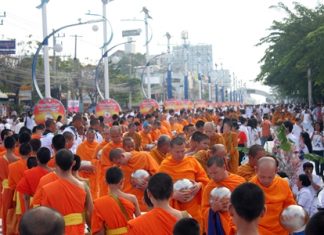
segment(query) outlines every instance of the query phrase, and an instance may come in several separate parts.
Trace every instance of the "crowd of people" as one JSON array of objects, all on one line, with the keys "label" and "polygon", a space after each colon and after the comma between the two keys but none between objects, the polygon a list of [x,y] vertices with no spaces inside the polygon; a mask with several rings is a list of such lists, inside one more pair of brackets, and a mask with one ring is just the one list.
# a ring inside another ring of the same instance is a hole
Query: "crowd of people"
[{"label": "crowd of people", "polygon": [[[148,235],[155,234],[230,235],[235,234],[288,235],[290,231],[282,224],[280,217],[283,210],[291,205],[298,205],[304,208],[310,219],[302,234],[317,235],[323,231],[324,209],[323,173],[324,169],[324,136],[323,132],[324,108],[320,105],[311,108],[301,105],[268,105],[242,106],[211,108],[199,108],[191,110],[153,110],[145,115],[135,111],[114,114],[108,119],[88,113],[69,113],[66,118],[59,116],[56,120],[48,118],[43,123],[35,124],[32,112],[19,117],[15,111],[8,117],[2,117],[0,121],[1,142],[0,149],[0,178],[2,231],[4,235],[57,234],[75,235],[80,234],[129,234]],[[214,188],[225,188],[231,192],[228,196],[213,195]],[[278,134],[279,128],[284,128],[284,139],[288,140],[289,151],[282,147],[283,137]],[[308,160],[309,155],[317,157]]]}]

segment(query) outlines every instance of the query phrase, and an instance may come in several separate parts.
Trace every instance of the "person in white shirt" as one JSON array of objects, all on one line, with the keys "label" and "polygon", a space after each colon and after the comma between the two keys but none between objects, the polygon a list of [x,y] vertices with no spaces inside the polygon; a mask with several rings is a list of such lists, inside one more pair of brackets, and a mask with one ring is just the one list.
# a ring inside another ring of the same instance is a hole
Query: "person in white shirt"
[{"label": "person in white shirt", "polygon": [[300,139],[300,135],[303,130],[302,121],[300,118],[296,118],[296,121],[294,125],[293,126],[292,134],[299,140]]},{"label": "person in white shirt", "polygon": [[82,139],[78,132],[78,129],[82,127],[82,124],[83,120],[81,115],[79,114],[75,114],[77,115],[73,116],[72,123],[64,129],[62,133],[69,132],[73,134],[74,136],[74,143],[70,150],[71,152],[75,154],[76,152],[77,147],[82,143]]},{"label": "person in white shirt", "polygon": [[311,184],[311,183],[307,175],[305,174],[300,174],[296,183],[299,191],[298,191],[296,200],[297,204],[303,207],[310,217],[317,212],[317,203],[315,197],[313,196],[309,187]]},{"label": "person in white shirt", "polygon": [[42,135],[40,141],[41,139],[41,147],[47,147],[51,152],[52,155],[54,152],[53,148],[52,147],[52,140],[54,136],[56,131],[57,131],[56,126],[56,125],[53,119],[47,119],[45,122],[45,130]]},{"label": "person in white shirt", "polygon": [[[314,126],[314,131],[311,136],[312,149],[313,151],[312,153],[316,154],[322,157],[324,157],[324,142],[323,129],[320,123],[318,122],[316,122]],[[319,162],[317,161],[315,161],[315,168],[316,174],[321,175],[323,175],[324,168],[324,164],[319,164]]]},{"label": "person in white shirt", "polygon": [[240,128],[239,126],[239,131],[240,131],[244,132],[247,138],[247,147],[251,147],[249,145],[249,132],[247,126],[247,122],[248,122],[246,118],[242,116],[240,116],[239,119],[241,123]]},{"label": "person in white shirt", "polygon": [[103,141],[103,137],[99,131],[100,127],[100,124],[98,119],[96,118],[92,118],[90,121],[90,128],[91,128],[95,130],[95,140],[99,143],[101,143]]},{"label": "person in white shirt", "polygon": [[34,126],[35,126],[35,122],[33,118],[33,113],[30,111],[29,110],[24,118],[24,125],[29,129],[32,131]]},{"label": "person in white shirt", "polygon": [[307,175],[311,183],[310,188],[311,192],[314,197],[317,196],[317,195],[319,191],[323,186],[323,182],[320,176],[313,174],[314,165],[310,162],[305,162],[303,165],[303,170],[305,175]]}]

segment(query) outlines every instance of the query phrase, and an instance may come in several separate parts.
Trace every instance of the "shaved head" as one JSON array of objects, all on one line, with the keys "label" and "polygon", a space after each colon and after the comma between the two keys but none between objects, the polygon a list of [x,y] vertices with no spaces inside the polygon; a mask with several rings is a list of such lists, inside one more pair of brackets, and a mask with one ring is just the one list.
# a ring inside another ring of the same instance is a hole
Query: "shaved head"
[{"label": "shaved head", "polygon": [[225,157],[227,152],[225,146],[222,144],[216,144],[214,145],[210,148],[211,152],[211,156],[224,157]]},{"label": "shaved head", "polygon": [[258,179],[262,186],[267,187],[269,187],[272,183],[276,175],[277,171],[277,163],[275,159],[271,157],[263,157],[258,160],[256,170]]}]

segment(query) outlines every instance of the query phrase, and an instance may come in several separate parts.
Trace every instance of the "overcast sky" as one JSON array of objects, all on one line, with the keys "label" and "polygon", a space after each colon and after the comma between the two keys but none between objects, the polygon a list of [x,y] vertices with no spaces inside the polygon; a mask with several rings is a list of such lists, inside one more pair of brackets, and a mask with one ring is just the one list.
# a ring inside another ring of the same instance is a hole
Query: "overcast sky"
[{"label": "overcast sky", "polygon": [[[239,80],[249,81],[255,78],[260,70],[258,62],[263,56],[265,47],[254,47],[261,37],[266,36],[273,20],[278,20],[284,16],[283,12],[268,7],[276,4],[280,1],[272,0],[196,0],[114,0],[107,5],[107,16],[113,27],[114,37],[111,46],[126,40],[121,37],[121,30],[142,28],[143,32],[141,36],[135,38],[137,51],[144,53],[144,23],[140,21],[133,22],[127,21],[121,21],[121,19],[144,19],[144,14],[140,12],[144,5],[148,8],[153,19],[150,22],[153,38],[150,44],[150,54],[157,54],[166,51],[166,42],[165,33],[169,32],[172,36],[171,43],[176,45],[181,43],[181,31],[186,30],[189,34],[189,40],[191,44],[213,44],[213,57],[214,63],[221,64],[235,74]],[[41,0],[0,0],[0,16],[5,10],[7,15],[3,20],[3,25],[0,25],[0,39],[16,38],[17,41],[26,40],[28,35],[32,34],[32,38],[41,42],[42,38],[41,10],[35,7],[40,4]],[[47,5],[48,31],[68,24],[75,23],[80,18],[84,21],[97,18],[84,15],[89,10],[93,13],[102,14],[102,5],[101,0],[50,0]],[[78,39],[77,55],[83,62],[87,57],[89,62],[95,64],[101,56],[99,47],[103,46],[102,25],[98,24],[99,30],[95,33],[90,25],[64,30],[65,37],[57,39],[63,43],[63,50],[61,55],[74,55],[74,39],[70,36],[76,34],[83,36]],[[317,0],[300,0],[305,6],[313,7],[321,1]],[[293,1],[283,0],[285,4],[292,6]]]}]

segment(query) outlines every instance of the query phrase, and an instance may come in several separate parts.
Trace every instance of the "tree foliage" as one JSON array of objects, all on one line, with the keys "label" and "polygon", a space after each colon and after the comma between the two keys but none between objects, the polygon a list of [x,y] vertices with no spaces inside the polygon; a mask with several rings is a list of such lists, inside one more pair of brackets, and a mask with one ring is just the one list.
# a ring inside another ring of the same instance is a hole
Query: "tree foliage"
[{"label": "tree foliage", "polygon": [[310,9],[298,3],[294,3],[294,7],[292,11],[282,2],[277,5],[272,7],[282,9],[288,15],[281,21],[273,21],[271,26],[269,35],[261,39],[257,45],[268,45],[264,56],[261,60],[261,71],[257,78],[258,81],[262,81],[267,85],[274,87],[283,96],[287,96],[306,100],[307,96],[307,70],[311,68],[311,77],[313,84],[313,99],[319,101],[323,99],[324,87],[324,55],[323,51],[324,47],[324,5],[319,5],[314,9]]}]

